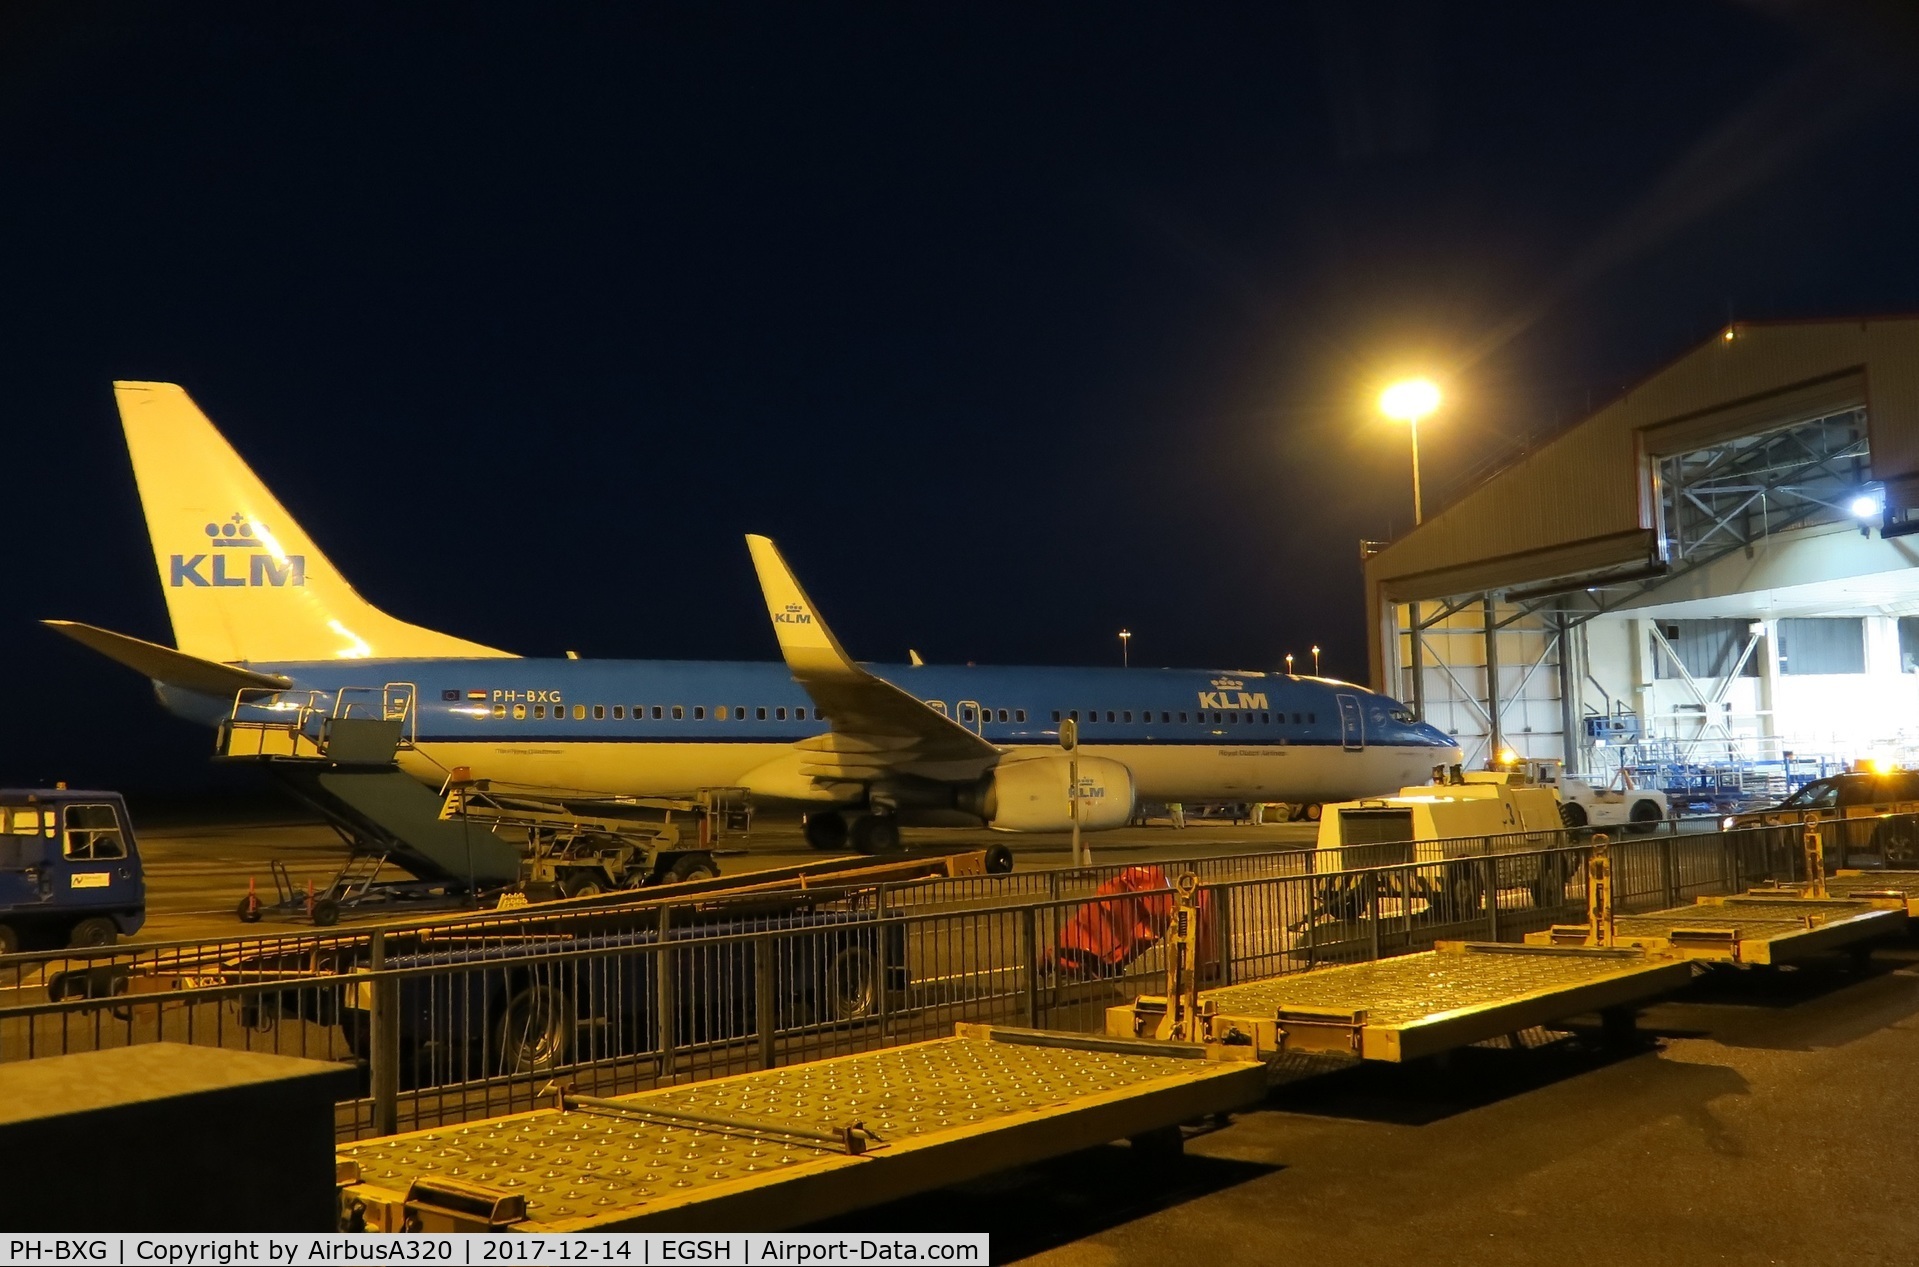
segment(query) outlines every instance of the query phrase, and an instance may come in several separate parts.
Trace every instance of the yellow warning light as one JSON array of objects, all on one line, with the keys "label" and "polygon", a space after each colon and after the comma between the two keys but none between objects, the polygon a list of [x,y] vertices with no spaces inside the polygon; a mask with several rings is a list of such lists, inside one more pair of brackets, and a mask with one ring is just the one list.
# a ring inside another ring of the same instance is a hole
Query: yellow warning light
[{"label": "yellow warning light", "polygon": [[1736,332],[1734,328],[1728,327],[1723,333],[1722,337],[1725,342],[1732,342],[1736,336]]},{"label": "yellow warning light", "polygon": [[1499,764],[1503,766],[1513,765],[1518,759],[1518,755],[1515,750],[1508,747],[1499,750],[1498,757]]}]

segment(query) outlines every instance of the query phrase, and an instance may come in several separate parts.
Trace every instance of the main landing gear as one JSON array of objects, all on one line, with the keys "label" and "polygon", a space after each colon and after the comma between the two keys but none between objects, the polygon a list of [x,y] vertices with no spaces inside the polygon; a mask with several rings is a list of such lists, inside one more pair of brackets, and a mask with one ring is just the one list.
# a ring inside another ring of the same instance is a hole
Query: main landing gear
[{"label": "main landing gear", "polygon": [[823,851],[838,851],[847,849],[864,854],[883,854],[897,852],[902,846],[897,820],[890,814],[857,813],[849,816],[836,810],[805,815],[803,831],[808,844]]}]

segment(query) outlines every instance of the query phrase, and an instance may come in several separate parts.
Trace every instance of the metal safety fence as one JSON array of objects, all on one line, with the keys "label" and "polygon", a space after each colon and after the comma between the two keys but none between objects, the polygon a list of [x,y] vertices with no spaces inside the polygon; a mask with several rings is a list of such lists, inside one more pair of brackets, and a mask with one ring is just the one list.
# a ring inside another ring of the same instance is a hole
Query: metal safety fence
[{"label": "metal safety fence", "polygon": [[[1169,882],[1180,871],[1198,873],[1202,984],[1221,984],[1423,949],[1442,939],[1509,940],[1584,916],[1586,843],[1558,833],[1548,843],[1502,837],[1397,845],[1398,856],[1337,870],[1314,870],[1311,851],[1028,874],[1026,892],[975,891],[915,902],[914,889],[826,894],[802,907],[625,908],[556,920],[535,915],[432,930],[377,929],[361,940],[305,934],[211,947],[118,950],[0,958],[0,1061],[164,1040],[353,1063],[363,1073],[359,1095],[339,1105],[339,1134],[360,1137],[530,1109],[558,1083],[587,1094],[616,1094],[947,1035],[963,1020],[1085,1031],[1101,1028],[1106,1010],[1159,990],[1165,969],[1161,940],[1174,905]],[[1798,873],[1804,831],[1791,825],[1720,833],[1632,835],[1611,843],[1616,909],[1643,911]],[[1825,824],[1831,864],[1886,862],[1913,818]]]}]

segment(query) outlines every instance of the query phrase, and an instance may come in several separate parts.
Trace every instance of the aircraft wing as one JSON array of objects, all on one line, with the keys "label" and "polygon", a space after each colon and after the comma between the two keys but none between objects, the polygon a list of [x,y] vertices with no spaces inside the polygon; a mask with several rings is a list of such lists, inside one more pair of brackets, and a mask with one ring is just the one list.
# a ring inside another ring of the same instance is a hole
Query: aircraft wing
[{"label": "aircraft wing", "polygon": [[867,781],[889,772],[926,772],[923,767],[954,764],[981,767],[999,752],[982,737],[932,709],[910,693],[867,672],[848,657],[770,539],[749,534],[747,541],[785,661],[831,727],[830,733],[796,744],[815,758],[802,771],[819,779]]}]

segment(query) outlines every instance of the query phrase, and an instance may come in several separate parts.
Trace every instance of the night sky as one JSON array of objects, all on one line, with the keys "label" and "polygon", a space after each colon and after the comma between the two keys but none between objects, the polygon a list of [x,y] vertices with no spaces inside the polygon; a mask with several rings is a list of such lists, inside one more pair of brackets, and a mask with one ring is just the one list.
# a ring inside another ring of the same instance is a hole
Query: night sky
[{"label": "night sky", "polygon": [[208,734],[164,717],[143,681],[35,625],[65,617],[171,642],[109,387],[115,377],[182,383],[368,598],[403,618],[529,655],[772,659],[776,654],[741,534],[772,534],[856,657],[1009,663],[1117,663],[1125,625],[1136,664],[1267,668],[1320,642],[1328,673],[1365,678],[1359,540],[1404,532],[1411,518],[1405,437],[1371,412],[1380,385],[1403,370],[1440,377],[1450,402],[1423,430],[1429,508],[1733,320],[1919,309],[1919,109],[1912,6],[1837,3],[1367,4],[239,5],[12,1],[0,19],[0,339],[10,581],[0,602],[0,784],[66,779],[138,790],[207,779]]}]

